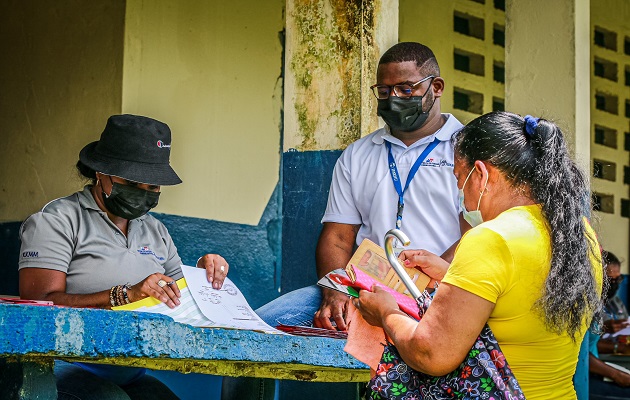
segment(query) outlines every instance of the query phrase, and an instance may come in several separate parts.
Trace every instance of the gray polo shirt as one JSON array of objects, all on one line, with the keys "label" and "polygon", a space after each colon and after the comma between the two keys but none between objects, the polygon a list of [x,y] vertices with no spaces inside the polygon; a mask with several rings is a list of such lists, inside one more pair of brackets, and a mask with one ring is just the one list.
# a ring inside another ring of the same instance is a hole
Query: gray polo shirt
[{"label": "gray polo shirt", "polygon": [[151,274],[159,272],[176,279],[182,278],[181,261],[176,248],[165,226],[151,215],[146,215],[129,221],[127,238],[97,205],[90,190],[91,186],[86,186],[84,190],[48,203],[40,212],[34,214],[24,221],[20,229],[21,247],[19,261],[19,268],[40,268],[57,270],[66,273],[66,294],[89,294],[109,289],[113,286],[128,283],[132,285],[141,281]]}]

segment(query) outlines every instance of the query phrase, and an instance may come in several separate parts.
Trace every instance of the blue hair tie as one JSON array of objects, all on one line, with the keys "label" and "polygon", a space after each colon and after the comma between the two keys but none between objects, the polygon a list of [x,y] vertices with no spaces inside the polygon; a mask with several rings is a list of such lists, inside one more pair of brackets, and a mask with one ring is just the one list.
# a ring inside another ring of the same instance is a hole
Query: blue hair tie
[{"label": "blue hair tie", "polygon": [[532,138],[538,125],[539,118],[532,117],[531,115],[527,115],[524,117],[525,123],[525,130],[527,134]]}]

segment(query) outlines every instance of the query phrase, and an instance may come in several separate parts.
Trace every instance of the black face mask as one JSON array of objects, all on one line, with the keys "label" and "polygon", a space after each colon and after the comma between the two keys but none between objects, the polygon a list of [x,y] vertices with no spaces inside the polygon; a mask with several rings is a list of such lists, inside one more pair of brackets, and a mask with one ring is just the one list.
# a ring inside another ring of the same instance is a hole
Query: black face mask
[{"label": "black face mask", "polygon": [[422,112],[422,101],[426,94],[431,88],[430,86],[423,96],[414,96],[407,98],[399,98],[392,93],[388,99],[379,99],[378,104],[377,113],[393,131],[398,131],[409,132],[414,131],[422,127],[428,119],[429,113],[435,102],[435,100],[426,112]]},{"label": "black face mask", "polygon": [[135,219],[145,214],[151,209],[157,206],[160,193],[141,189],[131,186],[112,182],[112,190],[109,196],[103,191],[103,202],[107,209],[115,215],[130,220]]},{"label": "black face mask", "polygon": [[606,295],[606,299],[610,299],[615,296],[617,291],[619,287],[619,283],[615,282],[613,282],[609,280],[609,286]]}]

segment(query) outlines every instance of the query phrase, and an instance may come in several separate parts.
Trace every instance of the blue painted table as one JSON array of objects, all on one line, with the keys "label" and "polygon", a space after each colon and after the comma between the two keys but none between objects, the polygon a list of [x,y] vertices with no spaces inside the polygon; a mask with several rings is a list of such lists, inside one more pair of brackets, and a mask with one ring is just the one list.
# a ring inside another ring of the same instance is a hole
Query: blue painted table
[{"label": "blue painted table", "polygon": [[168,317],[154,314],[89,309],[0,304],[0,386],[9,399],[56,399],[56,389],[52,372],[54,359],[143,367],[159,370],[171,370],[187,373],[193,372],[227,376],[242,376],[325,382],[365,382],[370,379],[368,367],[343,351],[344,340],[324,338],[265,334],[251,331],[198,328],[177,323]]}]

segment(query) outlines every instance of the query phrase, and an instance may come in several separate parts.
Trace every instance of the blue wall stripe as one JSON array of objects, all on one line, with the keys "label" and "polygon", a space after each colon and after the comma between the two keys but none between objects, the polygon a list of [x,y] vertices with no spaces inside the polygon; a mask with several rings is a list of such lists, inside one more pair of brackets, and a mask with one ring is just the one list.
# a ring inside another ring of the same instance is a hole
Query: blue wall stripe
[{"label": "blue wall stripe", "polygon": [[317,279],[315,264],[315,249],[321,229],[321,219],[325,210],[333,169],[336,161],[341,153],[340,149],[333,151],[311,151],[305,152],[291,151],[283,153],[283,183],[282,260],[282,278],[281,285],[283,293],[316,283]]}]

